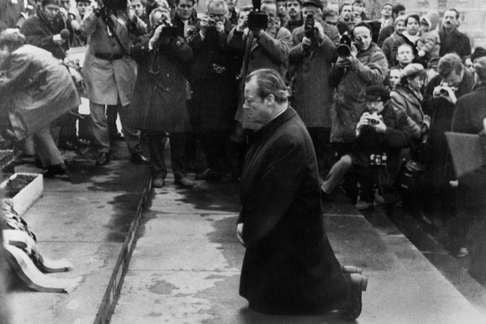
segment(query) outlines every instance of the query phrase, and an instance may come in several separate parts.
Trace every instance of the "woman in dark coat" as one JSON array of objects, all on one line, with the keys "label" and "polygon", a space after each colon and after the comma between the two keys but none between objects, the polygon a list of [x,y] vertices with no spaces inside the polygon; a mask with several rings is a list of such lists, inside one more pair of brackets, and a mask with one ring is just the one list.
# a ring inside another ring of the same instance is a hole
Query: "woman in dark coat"
[{"label": "woman in dark coat", "polygon": [[129,123],[131,127],[143,130],[147,137],[150,154],[150,160],[154,187],[160,187],[164,185],[167,172],[163,153],[167,135],[169,133],[171,150],[172,166],[176,183],[182,185],[190,185],[190,181],[185,177],[184,162],[184,133],[189,130],[189,118],[186,105],[187,87],[187,81],[182,71],[183,65],[192,60],[193,55],[192,50],[183,38],[176,34],[170,23],[169,13],[167,9],[157,9],[151,16],[151,21],[161,20],[161,24],[156,28],[150,38],[145,36],[134,50],[135,57],[138,62],[138,72],[133,99],[131,105]]}]

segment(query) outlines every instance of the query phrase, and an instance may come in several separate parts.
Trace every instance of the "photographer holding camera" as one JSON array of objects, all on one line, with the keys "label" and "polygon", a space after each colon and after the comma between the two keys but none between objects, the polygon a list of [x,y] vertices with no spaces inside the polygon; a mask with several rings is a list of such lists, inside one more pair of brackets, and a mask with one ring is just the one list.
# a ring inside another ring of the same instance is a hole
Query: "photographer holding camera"
[{"label": "photographer holding camera", "polygon": [[91,130],[93,138],[93,143],[97,151],[96,165],[106,165],[110,159],[110,148],[109,129],[105,112],[106,106],[111,106],[118,110],[123,129],[123,134],[131,155],[131,160],[136,163],[144,161],[139,143],[139,134],[134,130],[126,127],[128,111],[132,96],[136,78],[137,66],[134,60],[130,57],[131,37],[132,31],[144,34],[145,30],[130,30],[139,26],[131,21],[127,14],[127,1],[105,0],[98,9],[89,7],[80,29],[87,34],[89,39],[87,52],[83,68],[90,105]]},{"label": "photographer holding camera", "polygon": [[169,9],[165,8],[155,8],[150,16],[151,23],[156,21],[160,23],[151,34],[146,35],[138,45],[133,49],[133,53],[137,60],[138,66],[138,72],[133,99],[129,111],[128,125],[133,128],[142,130],[146,136],[150,153],[150,164],[154,188],[164,186],[167,173],[164,154],[164,145],[168,132],[170,140],[171,163],[175,184],[185,187],[191,187],[195,184],[186,177],[184,149],[186,134],[190,129],[189,116],[186,103],[186,79],[183,68],[193,60],[193,51],[183,36],[171,22]]},{"label": "photographer holding camera", "polygon": [[360,198],[371,205],[373,204],[373,184],[377,183],[380,190],[385,200],[386,210],[389,216],[393,211],[393,206],[397,199],[397,191],[395,187],[395,181],[400,168],[400,150],[410,145],[410,121],[405,112],[394,108],[389,101],[389,92],[381,85],[366,86],[364,97],[366,110],[360,116],[355,128],[356,140],[350,153],[342,156],[339,161],[334,164],[321,186],[324,195],[330,195],[343,178],[349,169],[353,168],[359,176],[361,187]]},{"label": "photographer holding camera", "polygon": [[[266,3],[260,6],[260,1],[254,0],[252,12],[247,13],[241,12],[240,18],[236,27],[231,30],[228,36],[228,47],[232,50],[242,55],[242,62],[238,79],[239,84],[237,93],[238,99],[238,107],[235,115],[236,125],[231,136],[231,140],[235,150],[243,151],[244,136],[242,124],[243,120],[243,109],[242,111],[244,80],[248,74],[258,69],[265,68],[276,70],[283,78],[287,73],[289,51],[292,41],[292,34],[285,28],[280,26],[280,22],[278,20],[276,4],[272,3]],[[233,164],[234,176],[238,173],[236,165],[236,160]]]},{"label": "photographer holding camera", "polygon": [[191,68],[191,86],[193,91],[192,100],[192,113],[197,116],[200,138],[207,162],[208,168],[196,176],[197,179],[203,179],[213,181],[221,180],[228,169],[228,161],[226,152],[228,135],[231,128],[235,110],[236,96],[236,84],[231,72],[231,54],[228,50],[226,43],[227,35],[229,31],[224,27],[228,25],[226,16],[228,12],[225,0],[209,0],[207,9],[207,13],[202,15],[200,19],[200,32],[191,40],[190,44],[194,53],[194,58]]},{"label": "photographer holding camera", "polygon": [[365,89],[369,86],[382,84],[386,77],[388,72],[388,66],[386,58],[382,50],[371,40],[371,29],[367,24],[363,23],[356,26],[353,31],[353,42],[349,45],[349,39],[342,38],[345,42],[338,47],[337,50],[339,56],[332,70],[330,81],[332,85],[336,87],[335,100],[334,105],[331,111],[332,125],[331,130],[331,141],[335,146],[338,153],[348,153],[356,138],[355,131],[355,127],[361,115],[365,109]]},{"label": "photographer holding camera", "polygon": [[423,112],[431,117],[430,132],[426,154],[427,160],[425,179],[427,184],[426,192],[430,195],[426,199],[425,209],[433,218],[435,213],[443,221],[447,221],[453,217],[455,208],[454,200],[456,183],[452,163],[444,132],[450,131],[453,114],[456,108],[457,99],[472,91],[475,77],[465,68],[460,57],[456,54],[450,53],[440,58],[438,65],[438,75],[432,79],[425,90]]},{"label": "photographer holding camera", "polygon": [[324,30],[325,23],[320,19],[322,13],[320,0],[307,0],[302,3],[303,9],[304,25],[295,29],[292,35],[294,44],[290,51],[289,57],[290,65],[290,75],[293,95],[292,104],[295,109],[304,122],[315,146],[320,172],[325,174],[331,165],[330,157],[332,156],[329,139],[331,124],[330,110],[332,103],[332,91],[328,81],[332,63],[336,56],[335,46]]}]

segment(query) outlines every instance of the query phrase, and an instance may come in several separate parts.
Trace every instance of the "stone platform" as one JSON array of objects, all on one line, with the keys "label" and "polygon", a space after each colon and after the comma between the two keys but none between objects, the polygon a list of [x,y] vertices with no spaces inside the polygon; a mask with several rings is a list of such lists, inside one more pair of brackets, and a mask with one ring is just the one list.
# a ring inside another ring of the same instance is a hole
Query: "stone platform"
[{"label": "stone platform", "polygon": [[[304,317],[268,316],[248,310],[246,301],[238,296],[239,273],[244,251],[234,236],[234,228],[238,210],[236,189],[226,186],[201,186],[194,190],[181,190],[171,186],[170,181],[167,187],[156,191],[150,209],[145,213],[144,225],[130,264],[120,299],[112,319],[112,323],[286,323],[342,323],[336,314]],[[381,324],[420,323],[427,324],[486,323],[486,317],[481,310],[472,305],[410,242],[405,236],[392,226],[388,226],[386,230],[378,230],[351,206],[340,203],[327,206],[325,215],[329,237],[339,260],[343,263],[361,266],[369,277],[368,291],[363,296],[364,309],[358,323]]]}]

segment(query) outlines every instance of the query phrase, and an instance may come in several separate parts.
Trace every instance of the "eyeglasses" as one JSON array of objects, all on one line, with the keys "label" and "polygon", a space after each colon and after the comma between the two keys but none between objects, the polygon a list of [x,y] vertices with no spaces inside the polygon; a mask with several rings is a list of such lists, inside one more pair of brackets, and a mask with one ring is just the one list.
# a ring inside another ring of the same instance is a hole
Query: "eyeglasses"
[{"label": "eyeglasses", "polygon": [[193,6],[194,5],[180,4],[177,6],[182,9],[191,9]]}]

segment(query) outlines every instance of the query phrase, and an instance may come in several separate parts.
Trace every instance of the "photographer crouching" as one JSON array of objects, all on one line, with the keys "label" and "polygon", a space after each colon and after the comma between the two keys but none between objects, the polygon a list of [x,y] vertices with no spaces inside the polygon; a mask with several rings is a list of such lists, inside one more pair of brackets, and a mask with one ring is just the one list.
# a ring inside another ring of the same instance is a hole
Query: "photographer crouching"
[{"label": "photographer crouching", "polygon": [[[354,28],[352,38],[347,34],[343,35],[341,39],[342,44],[337,47],[336,51],[339,56],[332,70],[330,78],[331,85],[336,87],[334,102],[331,112],[331,131],[330,140],[335,151],[341,156],[351,152],[356,139],[355,129],[360,117],[366,108],[365,89],[369,86],[382,84],[388,73],[388,63],[382,50],[371,39],[371,27],[365,23],[361,23]],[[354,179],[348,178],[345,188],[352,201],[356,200],[357,189]]]},{"label": "photographer crouching", "polygon": [[410,121],[405,112],[393,108],[389,100],[389,91],[380,85],[366,87],[365,94],[365,101],[366,109],[361,115],[355,129],[356,140],[350,153],[344,155],[332,167],[321,187],[325,199],[330,195],[346,174],[352,167],[358,175],[362,187],[363,201],[373,201],[373,197],[367,197],[366,195],[373,192],[372,187],[376,182],[383,195],[387,214],[392,217],[393,207],[398,198],[395,183],[400,167],[400,151],[409,145],[411,136],[410,130],[411,126]]}]

